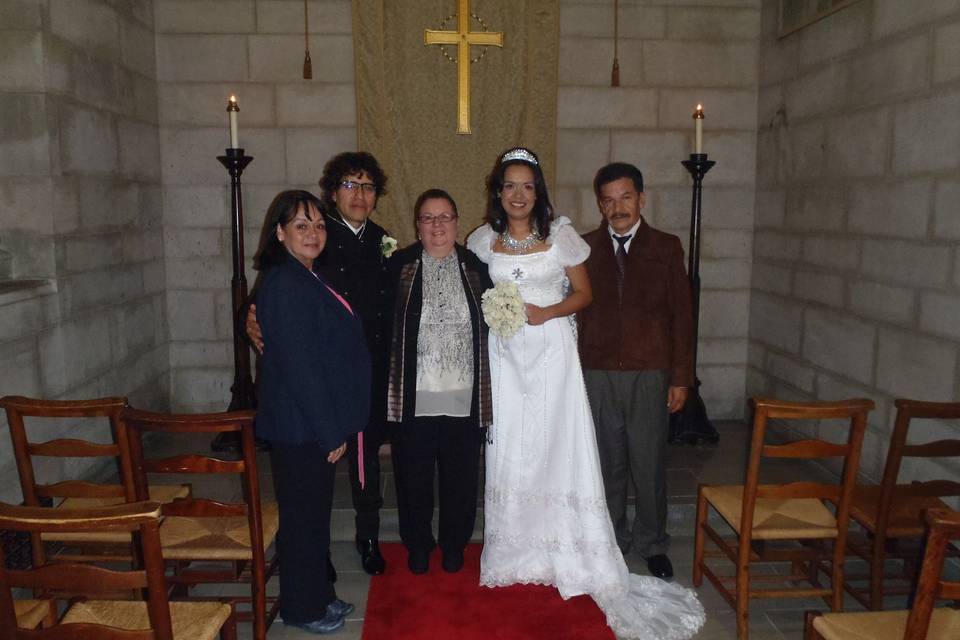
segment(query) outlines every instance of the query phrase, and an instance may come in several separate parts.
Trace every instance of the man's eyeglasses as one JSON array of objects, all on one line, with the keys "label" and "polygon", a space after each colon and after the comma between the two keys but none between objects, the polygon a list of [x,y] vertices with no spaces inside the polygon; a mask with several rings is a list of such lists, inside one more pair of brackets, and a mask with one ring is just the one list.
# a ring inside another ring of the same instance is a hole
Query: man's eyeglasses
[{"label": "man's eyeglasses", "polygon": [[428,225],[436,223],[448,223],[455,219],[458,216],[448,213],[441,213],[443,214],[435,215],[427,214],[418,216],[418,220],[421,224]]},{"label": "man's eyeglasses", "polygon": [[374,194],[376,191],[376,185],[373,183],[363,183],[347,180],[340,182],[340,186],[351,192],[359,190],[366,194]]}]

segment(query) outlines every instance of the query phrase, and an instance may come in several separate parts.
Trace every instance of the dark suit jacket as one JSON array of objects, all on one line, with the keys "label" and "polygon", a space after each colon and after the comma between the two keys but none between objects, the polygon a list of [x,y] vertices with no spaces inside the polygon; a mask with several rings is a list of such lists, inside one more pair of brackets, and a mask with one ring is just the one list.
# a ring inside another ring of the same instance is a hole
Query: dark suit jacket
[{"label": "dark suit jacket", "polygon": [[257,436],[266,440],[293,444],[313,442],[332,450],[365,427],[369,416],[370,363],[361,323],[309,270],[290,255],[286,261],[267,270],[258,288],[256,299],[258,317],[266,346],[259,362]]},{"label": "dark suit jacket", "polygon": [[678,237],[654,229],[642,220],[628,251],[624,280],[622,305],[618,294],[616,257],[605,220],[599,228],[582,236],[592,250],[586,264],[593,292],[593,303],[578,314],[580,354],[583,368],[603,370],[669,370],[671,386],[692,386],[694,375],[692,368],[692,308],[690,286],[683,264],[683,249]]},{"label": "dark suit jacket", "polygon": [[371,406],[371,425],[381,425],[384,421],[386,398],[386,376],[389,341],[387,325],[389,309],[387,298],[387,260],[382,256],[381,241],[387,232],[369,218],[362,233],[358,238],[336,215],[325,214],[327,238],[324,250],[317,259],[315,267],[325,281],[347,300],[362,321],[372,365]]}]

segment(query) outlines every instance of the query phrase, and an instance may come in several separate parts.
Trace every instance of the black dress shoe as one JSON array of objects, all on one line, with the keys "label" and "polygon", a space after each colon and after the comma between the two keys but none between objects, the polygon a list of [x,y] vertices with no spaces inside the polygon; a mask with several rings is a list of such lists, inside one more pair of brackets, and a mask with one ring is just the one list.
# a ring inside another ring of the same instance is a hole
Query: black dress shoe
[{"label": "black dress shoe", "polygon": [[445,572],[452,573],[460,572],[464,564],[464,554],[462,550],[454,551],[444,552],[442,556],[442,567]]},{"label": "black dress shoe", "polygon": [[336,582],[338,577],[337,572],[332,562],[331,555],[329,551],[326,558],[326,567],[328,580],[332,584]]},{"label": "black dress shoe", "polygon": [[426,574],[429,570],[429,552],[421,550],[410,550],[408,557],[408,567],[411,573],[419,575]]},{"label": "black dress shoe", "polygon": [[357,539],[356,542],[358,551],[361,557],[361,563],[364,571],[370,575],[378,575],[384,572],[386,563],[380,551],[377,539]]},{"label": "black dress shoe", "polygon": [[648,570],[654,576],[661,579],[668,580],[672,579],[674,575],[672,564],[669,558],[664,554],[657,554],[646,558]]}]

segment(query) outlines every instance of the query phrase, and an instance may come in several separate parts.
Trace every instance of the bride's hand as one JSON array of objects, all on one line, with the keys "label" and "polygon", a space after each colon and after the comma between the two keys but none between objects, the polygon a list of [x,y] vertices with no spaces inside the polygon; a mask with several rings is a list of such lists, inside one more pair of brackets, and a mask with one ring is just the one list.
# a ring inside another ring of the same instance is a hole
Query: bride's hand
[{"label": "bride's hand", "polygon": [[533,304],[527,303],[526,305],[527,323],[532,326],[542,325],[551,318],[551,316],[547,309]]}]

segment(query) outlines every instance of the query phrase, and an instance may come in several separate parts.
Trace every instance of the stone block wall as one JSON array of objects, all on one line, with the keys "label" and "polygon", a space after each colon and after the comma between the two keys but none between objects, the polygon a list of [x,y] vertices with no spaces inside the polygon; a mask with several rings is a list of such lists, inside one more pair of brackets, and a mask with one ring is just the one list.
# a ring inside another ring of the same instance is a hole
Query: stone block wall
[{"label": "stone block wall", "polygon": [[[894,418],[893,398],[904,397],[936,401],[956,401],[960,396],[960,229],[956,198],[960,193],[960,62],[955,54],[960,30],[960,1],[944,0],[917,3],[898,0],[863,0],[785,38],[776,38],[776,0],[762,1],[756,212],[750,327],[748,394],[827,399],[858,396],[873,398],[878,406],[871,418],[863,462],[863,476],[879,479]],[[911,469],[919,476],[943,472],[938,464]],[[925,425],[938,432],[956,434],[959,426]],[[960,478],[960,464],[947,469]]]},{"label": "stone block wall", "polygon": [[[0,278],[0,393],[64,399],[126,394],[138,407],[167,409],[169,358],[165,319],[161,197],[152,1],[116,2],[101,0],[11,0],[0,5],[0,249],[9,257]],[[9,444],[0,446],[0,500],[18,502],[20,495]],[[82,436],[110,438],[105,423],[80,426]],[[56,424],[43,435],[53,438],[79,426]],[[46,470],[48,479],[70,470],[53,465]],[[0,439],[7,440],[5,417],[0,416]]]},{"label": "stone block wall", "polygon": [[[297,0],[233,0],[220,2],[155,0],[168,303],[172,356],[172,403],[179,409],[216,409],[227,404],[232,366],[228,285],[231,276],[227,176],[215,159],[227,144],[225,104],[231,92],[240,100],[241,142],[256,157],[243,177],[248,264],[269,199],[282,188],[315,188],[324,160],[337,151],[356,148],[356,129],[350,4],[349,0],[310,0],[313,81],[300,79],[303,54],[302,3]],[[742,416],[746,364],[756,145],[757,51],[760,17],[758,0],[722,0],[621,2],[621,88],[609,87],[613,45],[613,0],[562,0],[557,181],[553,195],[559,212],[572,218],[582,232],[600,222],[590,185],[595,171],[609,160],[637,162],[645,172],[649,204],[645,213],[654,225],[680,235],[686,245],[689,230],[690,178],[679,163],[693,150],[692,110],[699,101],[707,108],[705,149],[720,162],[707,179],[702,275],[704,287],[700,352],[705,393],[712,416]]]},{"label": "stone block wall", "polygon": [[644,216],[651,225],[679,236],[687,249],[690,228],[691,178],[680,163],[694,150],[692,113],[699,102],[705,106],[704,151],[717,163],[704,182],[701,262],[702,288],[698,372],[703,383],[702,392],[712,418],[742,417],[746,375],[753,235],[758,83],[757,45],[760,31],[760,6],[758,0],[653,0],[620,2],[618,53],[621,87],[610,87],[614,44],[614,13],[612,0],[562,0],[558,140],[558,181],[553,196],[559,212],[572,218],[580,231],[592,230],[601,220],[591,186],[596,169],[610,161],[634,162],[644,173],[647,201]]}]

